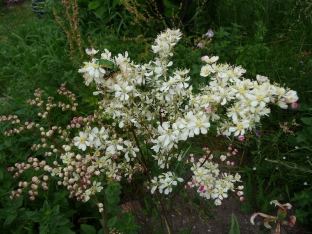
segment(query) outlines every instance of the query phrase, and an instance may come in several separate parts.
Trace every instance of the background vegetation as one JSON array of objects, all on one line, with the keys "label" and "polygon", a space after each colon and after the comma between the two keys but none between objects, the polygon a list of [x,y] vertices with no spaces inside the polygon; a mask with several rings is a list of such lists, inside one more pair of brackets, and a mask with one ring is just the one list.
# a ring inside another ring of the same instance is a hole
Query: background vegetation
[{"label": "background vegetation", "polygon": [[[50,95],[56,96],[56,91],[63,82],[75,93],[80,101],[80,109],[85,113],[91,112],[93,100],[89,99],[91,92],[82,82],[82,76],[76,72],[84,60],[83,49],[92,47],[102,50],[106,48],[116,54],[120,52],[128,51],[131,58],[141,62],[149,60],[150,44],[159,32],[168,27],[177,27],[183,29],[184,37],[175,50],[176,66],[191,68],[192,83],[195,88],[208,81],[199,77],[200,57],[204,55],[218,55],[221,61],[241,65],[247,69],[246,77],[253,78],[257,74],[268,76],[271,81],[285,85],[298,92],[299,98],[299,108],[282,111],[274,109],[270,116],[249,139],[243,143],[236,143],[243,153],[237,156],[238,165],[237,170],[243,174],[245,185],[245,201],[242,207],[245,212],[258,211],[265,213],[271,213],[269,202],[274,199],[295,204],[297,220],[308,229],[312,220],[312,87],[312,3],[307,0],[204,0],[200,1],[152,0],[147,1],[139,0],[99,0],[93,1],[81,0],[76,3],[71,0],[65,0],[52,3],[44,9],[46,13],[40,17],[29,9],[30,1],[14,2],[0,1],[0,115],[17,114],[26,120],[34,117],[35,112],[24,104],[30,97],[35,89],[40,88]],[[46,233],[52,227],[58,227],[57,233],[71,233],[71,231],[85,233],[95,233],[90,224],[99,231],[98,216],[93,207],[67,199],[68,192],[50,184],[49,192],[30,203],[26,195],[17,200],[10,201],[9,197],[10,191],[16,187],[16,182],[6,168],[41,152],[34,152],[29,149],[35,139],[30,136],[5,137],[3,134],[0,138],[0,228],[6,233]],[[210,27],[215,35],[205,48],[197,48],[197,42]],[[125,230],[124,223],[136,230],[133,216],[129,215],[122,223],[110,223],[121,231]],[[8,130],[11,126],[1,123],[1,132]],[[110,188],[115,195],[120,193],[120,188]],[[60,124],[67,118],[63,117],[55,120]],[[119,201],[112,200],[112,204],[117,205]]]}]

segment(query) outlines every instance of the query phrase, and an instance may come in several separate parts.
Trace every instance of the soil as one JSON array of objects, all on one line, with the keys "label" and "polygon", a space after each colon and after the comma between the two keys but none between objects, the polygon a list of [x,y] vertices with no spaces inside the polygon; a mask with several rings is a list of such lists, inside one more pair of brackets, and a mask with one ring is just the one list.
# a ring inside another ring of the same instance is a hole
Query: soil
[{"label": "soil", "polygon": [[[229,197],[223,201],[222,205],[216,207],[209,203],[196,205],[189,201],[186,201],[185,198],[177,198],[173,203],[169,209],[168,215],[173,228],[173,234],[228,234],[231,226],[231,217],[234,213],[239,224],[240,234],[274,234],[275,226],[271,229],[266,229],[263,225],[263,218],[258,216],[255,220],[255,225],[250,224],[250,218],[253,213],[244,213],[241,209],[241,202],[237,200],[233,197]],[[147,233],[152,234],[165,233],[163,232],[155,232],[156,228],[160,229],[160,225],[155,218],[144,214],[141,204],[137,201],[128,202],[128,206],[132,206],[132,212],[136,214],[138,223],[142,228],[139,234],[145,234]],[[294,227],[285,226],[281,226],[281,230],[280,234],[312,234],[312,232],[307,231],[297,223]]]}]

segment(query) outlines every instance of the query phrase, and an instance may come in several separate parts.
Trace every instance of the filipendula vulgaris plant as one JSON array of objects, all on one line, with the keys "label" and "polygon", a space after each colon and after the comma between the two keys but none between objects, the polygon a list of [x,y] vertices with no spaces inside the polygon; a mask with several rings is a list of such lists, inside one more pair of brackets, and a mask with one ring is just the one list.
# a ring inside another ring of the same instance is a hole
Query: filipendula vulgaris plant
[{"label": "filipendula vulgaris plant", "polygon": [[[11,199],[19,197],[24,190],[28,191],[31,200],[35,199],[41,189],[48,190],[47,182],[53,177],[58,177],[58,184],[66,187],[70,192],[70,197],[82,202],[95,201],[105,222],[106,202],[98,199],[107,184],[125,179],[131,183],[135,173],[143,173],[146,179],[145,183],[150,192],[160,203],[159,209],[163,212],[165,227],[170,234],[172,232],[165,208],[161,201],[161,197],[169,197],[174,188],[195,188],[201,197],[214,200],[215,205],[221,205],[223,199],[228,197],[228,191],[236,191],[239,196],[243,195],[242,186],[234,184],[240,181],[241,175],[220,171],[218,163],[213,160],[214,149],[204,148],[206,155],[189,161],[184,159],[187,152],[182,150],[185,142],[198,135],[211,133],[210,126],[216,125],[218,135],[228,137],[233,136],[243,141],[245,133],[252,131],[263,116],[267,116],[270,112],[269,104],[273,104],[285,109],[298,101],[297,92],[270,83],[268,78],[258,75],[255,80],[244,78],[245,68],[218,63],[218,56],[202,56],[203,65],[199,74],[210,79],[209,85],[202,86],[199,93],[195,94],[190,83],[189,69],[171,69],[173,64],[170,59],[173,55],[173,49],[182,36],[181,31],[168,29],[158,35],[152,48],[155,59],[145,64],[136,64],[129,59],[127,51],[114,57],[106,49],[97,58],[98,50],[88,48],[86,51],[90,58],[79,71],[83,76],[86,85],[95,84],[96,90],[93,95],[100,95],[98,109],[87,117],[76,116],[67,127],[53,126],[49,123],[45,129],[37,123],[31,122],[22,123],[17,116],[0,117],[2,121],[9,121],[18,126],[5,134],[10,135],[26,130],[34,132],[42,138],[42,144],[33,145],[34,150],[46,147],[51,149],[45,153],[46,157],[56,157],[53,163],[35,158],[29,158],[27,163],[16,163],[15,167],[10,167],[9,171],[15,172],[14,179],[26,170],[35,170],[40,174],[18,184],[21,187],[11,193]],[[41,107],[43,112],[38,115],[47,120],[51,111],[56,105],[50,100],[44,105],[41,99],[42,90],[37,90],[35,94],[36,98],[28,103]],[[78,105],[73,94],[62,86],[58,93],[68,96],[72,104],[58,104],[62,109],[75,111]],[[192,175],[185,180],[175,172],[175,163],[189,163]],[[220,160],[224,162],[227,156],[221,154]],[[106,224],[103,222],[104,233],[108,233]],[[71,132],[77,133],[71,138]],[[55,140],[58,133],[60,138]],[[156,168],[149,165],[156,164]]]}]

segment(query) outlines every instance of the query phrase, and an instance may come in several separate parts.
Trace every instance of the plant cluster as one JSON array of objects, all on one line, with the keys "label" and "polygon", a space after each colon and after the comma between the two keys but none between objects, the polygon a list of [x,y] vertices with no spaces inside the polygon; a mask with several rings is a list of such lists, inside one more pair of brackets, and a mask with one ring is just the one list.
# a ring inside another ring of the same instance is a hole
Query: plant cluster
[{"label": "plant cluster", "polygon": [[[182,36],[181,31],[168,29],[157,36],[152,49],[156,56],[154,60],[144,64],[136,64],[130,60],[127,52],[113,57],[109,51],[105,49],[100,58],[96,58],[97,50],[93,49],[85,50],[91,58],[79,71],[83,76],[87,86],[95,84],[95,94],[99,97],[99,107],[94,113],[85,117],[80,116],[77,111],[78,103],[74,94],[66,89],[64,84],[57,92],[67,97],[70,103],[59,102],[55,105],[51,96],[44,103],[41,89],[36,90],[34,99],[29,100],[29,104],[39,107],[38,116],[45,121],[45,125],[31,121],[22,122],[16,115],[2,116],[0,121],[7,121],[16,126],[5,132],[7,136],[25,131],[32,132],[40,137],[41,143],[32,145],[32,149],[36,151],[44,149],[43,157],[30,157],[26,163],[16,163],[14,167],[8,167],[14,174],[15,179],[26,171],[37,171],[36,175],[31,176],[30,180],[20,180],[18,189],[11,192],[11,199],[21,197],[23,191],[27,190],[31,200],[35,200],[41,190],[48,190],[48,181],[57,177],[57,185],[63,185],[70,192],[69,196],[85,203],[90,200],[94,201],[102,215],[104,232],[109,231],[106,220],[108,208],[106,199],[101,196],[103,189],[114,182],[120,182],[124,179],[131,183],[138,173],[143,173],[146,178],[144,182],[162,205],[161,195],[168,195],[175,191],[177,186],[196,187],[199,195],[207,199],[213,199],[216,205],[220,205],[223,199],[228,197],[228,191],[236,191],[239,196],[243,196],[243,186],[235,186],[235,182],[240,182],[241,175],[220,171],[218,163],[214,160],[214,149],[205,148],[203,157],[197,158],[190,157],[189,163],[192,174],[191,178],[183,178],[176,166],[189,154],[184,146],[189,139],[201,134],[207,134],[238,137],[242,142],[246,133],[254,130],[262,117],[270,113],[269,104],[274,104],[284,109],[295,105],[298,99],[295,91],[270,83],[268,78],[258,75],[256,81],[242,77],[246,70],[239,66],[232,66],[228,64],[217,63],[218,56],[202,56],[203,64],[200,75],[210,79],[209,85],[202,86],[199,93],[193,93],[188,69],[170,69],[173,65],[171,58],[174,47]],[[64,111],[69,110],[77,114],[68,126],[53,125],[50,121],[50,116],[57,105]],[[171,229],[164,206],[160,205],[167,224],[167,230]],[[221,163],[232,154],[220,156]],[[233,150],[233,155],[238,151],[229,146],[229,150]]]},{"label": "plant cluster", "polygon": [[[79,203],[67,198],[69,193],[67,186],[57,187],[57,181],[63,181],[64,176],[60,178],[55,168],[66,166],[60,158],[63,146],[70,145],[71,151],[83,156],[94,154],[94,144],[86,145],[86,150],[78,149],[79,143],[73,139],[80,136],[79,132],[89,134],[86,140],[92,142],[87,126],[100,133],[102,125],[108,131],[115,131],[122,139],[135,138],[126,121],[121,129],[117,120],[112,120],[110,113],[100,117],[94,115],[94,110],[105,95],[110,102],[118,93],[114,86],[98,84],[97,96],[90,95],[96,85],[94,80],[114,80],[121,70],[114,57],[91,55],[90,65],[106,70],[104,76],[89,80],[91,89],[83,88],[75,65],[82,63],[81,57],[85,43],[81,39],[81,49],[72,40],[75,60],[68,60],[70,53],[66,48],[70,43],[66,30],[70,33],[79,29],[82,38],[88,38],[91,48],[107,48],[113,55],[125,50],[138,62],[147,64],[151,60],[149,43],[159,30],[167,26],[154,17],[157,9],[167,25],[183,25],[184,35],[170,58],[176,67],[188,67],[192,69],[183,77],[192,77],[186,82],[192,89],[193,96],[203,92],[202,88],[209,84],[217,75],[213,72],[205,77],[199,75],[203,66],[200,58],[208,54],[211,59],[213,54],[222,55],[216,62],[208,65],[241,64],[246,70],[245,77],[254,77],[258,74],[266,74],[272,84],[278,83],[285,87],[295,87],[300,96],[300,102],[293,103],[291,108],[284,110],[270,104],[270,113],[265,121],[257,122],[242,135],[235,136],[228,154],[219,152],[220,143],[229,141],[224,138],[213,140],[223,119],[234,124],[228,108],[232,108],[233,98],[217,110],[220,120],[209,119],[210,126],[207,130],[207,137],[189,137],[185,145],[183,140],[177,141],[177,154],[182,155],[183,160],[175,160],[176,155],[170,155],[169,168],[158,168],[157,154],[152,148],[155,144],[137,134],[143,154],[156,156],[147,160],[147,169],[136,172],[130,179],[126,176],[121,179],[122,195],[131,188],[141,185],[153,190],[154,200],[145,199],[146,209],[157,219],[158,202],[153,205],[159,195],[161,201],[173,196],[183,188],[194,187],[202,197],[216,196],[217,188],[205,190],[212,184],[219,185],[217,180],[211,181],[208,171],[217,166],[217,172],[228,176],[235,159],[241,157],[240,162],[235,164],[239,169],[244,185],[243,192],[239,184],[237,193],[243,201],[244,211],[260,210],[268,214],[272,211],[269,201],[274,200],[293,202],[298,223],[309,225],[312,215],[309,200],[311,189],[311,91],[312,83],[310,77],[312,73],[310,16],[311,5],[309,1],[288,0],[258,1],[253,0],[243,1],[222,0],[214,1],[183,1],[182,5],[177,1],[165,1],[163,6],[156,0],[154,5],[139,0],[127,2],[137,14],[149,17],[149,22],[135,21],[135,14],[130,14],[121,1],[94,1],[78,0],[79,16],[66,18],[65,7],[56,8],[59,19],[65,27],[65,31],[47,14],[39,21],[26,4],[2,9],[11,11],[1,11],[0,38],[0,74],[2,85],[0,101],[1,114],[11,118],[1,125],[1,129],[11,135],[13,130],[16,137],[1,136],[0,171],[0,218],[4,232],[13,230],[22,233],[39,228],[58,227],[57,231],[72,229],[84,233],[95,233],[100,228],[97,220],[103,213],[93,212],[101,207],[90,203]],[[120,195],[117,190],[110,189],[111,184],[101,183],[103,190],[96,195],[105,207],[116,207],[107,211],[108,228],[131,233],[121,225],[129,221],[134,230],[132,217],[123,214],[123,220],[117,219],[117,202],[113,199],[105,205],[104,190],[108,201],[112,198],[111,194]],[[59,101],[65,104],[59,108],[52,107],[51,111],[41,109],[42,116],[36,116],[37,106],[28,107],[24,102],[38,86],[43,92],[40,100],[46,100],[45,94],[55,96],[47,102],[57,106]],[[80,108],[51,93],[65,81],[67,89],[73,90]],[[152,130],[163,125],[174,132],[174,121],[167,112],[162,120],[159,113],[155,117]],[[147,93],[156,86],[144,83],[138,84],[128,93],[129,101],[139,102],[144,99],[132,96],[132,92]],[[21,187],[17,187],[16,180],[11,178],[12,172],[7,172],[7,167],[16,164],[22,174],[18,174]],[[29,131],[37,132],[37,137],[24,134],[27,128],[24,123],[35,123]],[[93,176],[86,190],[90,189],[94,181],[105,181],[106,175],[99,177]],[[132,165],[137,162],[141,152],[134,151],[136,156],[128,156]],[[127,153],[122,151],[129,148],[121,142],[123,148],[118,159],[111,159],[117,163]],[[44,172],[43,161],[56,172],[53,177],[49,171]],[[30,192],[31,203],[18,189]],[[232,184],[223,181],[222,186],[230,192]],[[167,78],[176,76],[170,66],[167,71]],[[129,61],[129,68],[133,71],[132,65],[142,69],[142,65]],[[159,131],[151,133],[151,140],[158,140]],[[10,201],[8,193],[14,189],[16,198]],[[57,131],[61,129],[67,132],[69,141]],[[206,34],[202,35],[201,28],[212,28]],[[54,133],[49,137],[41,134],[50,130]],[[222,191],[215,200],[228,195]],[[70,129],[66,129],[67,120],[72,120]],[[193,146],[196,141],[202,150],[196,150]],[[98,123],[85,117],[91,114]],[[247,107],[258,111],[259,105]],[[37,120],[47,114],[42,124]],[[187,95],[184,106],[192,99]],[[149,179],[145,176],[147,171],[152,172]],[[158,98],[149,113],[155,110]],[[153,63],[147,69],[157,67]],[[227,86],[236,86],[236,81]],[[62,108],[71,110],[62,113]],[[16,128],[9,121],[15,121]],[[76,23],[68,23],[72,18]],[[238,115],[237,119],[241,120],[243,116]],[[163,91],[172,92],[171,88]],[[127,113],[122,109],[121,115]],[[229,138],[233,138],[234,130]],[[240,149],[236,156],[236,148]],[[261,111],[267,111],[265,106]],[[217,164],[217,158],[222,162]],[[92,159],[87,165],[92,165]],[[142,188],[140,192],[147,193]]]}]

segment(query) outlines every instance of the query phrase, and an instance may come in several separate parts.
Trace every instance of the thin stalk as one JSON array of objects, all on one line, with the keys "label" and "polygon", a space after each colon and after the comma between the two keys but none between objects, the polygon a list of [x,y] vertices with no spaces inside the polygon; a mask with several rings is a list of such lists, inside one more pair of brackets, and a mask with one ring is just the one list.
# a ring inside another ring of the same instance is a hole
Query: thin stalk
[{"label": "thin stalk", "polygon": [[[104,233],[105,234],[109,234],[109,230],[107,224],[107,205],[105,191],[103,192],[104,196],[104,202],[103,206],[104,211],[103,212],[99,212],[101,213],[102,221],[102,226]],[[94,195],[95,196],[91,196],[91,198],[96,205],[100,204],[99,203],[99,202],[96,196]]]}]

